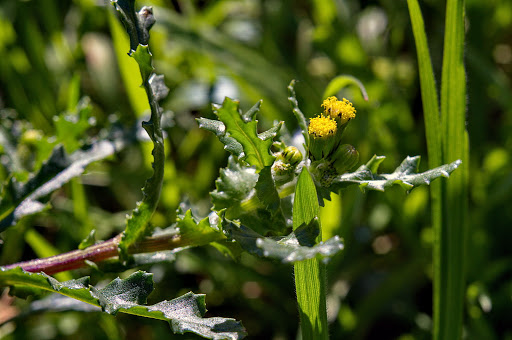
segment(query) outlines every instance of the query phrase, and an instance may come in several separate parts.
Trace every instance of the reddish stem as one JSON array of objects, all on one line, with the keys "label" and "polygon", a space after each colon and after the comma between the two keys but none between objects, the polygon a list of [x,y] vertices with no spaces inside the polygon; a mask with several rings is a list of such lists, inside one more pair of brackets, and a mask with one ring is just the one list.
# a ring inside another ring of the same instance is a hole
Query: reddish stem
[{"label": "reddish stem", "polygon": [[[98,262],[118,256],[118,245],[122,237],[122,233],[108,240],[91,246],[83,250],[76,250],[54,256],[26,261],[12,264],[0,267],[6,269],[11,269],[16,267],[20,267],[26,271],[31,272],[43,272],[49,275],[61,272],[80,268],[86,266],[86,261]],[[173,234],[164,234],[159,236],[149,237],[143,240],[129,248],[130,254],[151,252],[174,249],[180,247],[186,246],[179,235]]]}]

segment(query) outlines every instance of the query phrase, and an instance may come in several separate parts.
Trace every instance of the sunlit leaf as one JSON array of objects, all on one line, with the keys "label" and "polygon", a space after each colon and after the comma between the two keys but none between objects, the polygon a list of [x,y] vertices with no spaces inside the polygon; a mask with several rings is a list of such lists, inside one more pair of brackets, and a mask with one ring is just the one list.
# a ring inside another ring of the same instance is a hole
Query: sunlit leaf
[{"label": "sunlit leaf", "polygon": [[[374,190],[383,191],[387,188],[395,184],[399,185],[403,188],[408,191],[419,185],[429,185],[432,180],[441,177],[447,177],[461,164],[460,160],[420,173],[416,173],[420,159],[419,155],[414,157],[407,157],[393,173],[389,174],[377,174],[371,171],[370,167],[363,165],[354,172],[341,175],[333,179],[332,186],[337,189],[353,184],[358,184],[362,190]],[[373,162],[369,165],[371,166],[377,164]]]},{"label": "sunlit leaf", "polygon": [[146,305],[147,298],[153,289],[152,275],[141,271],[136,272],[125,279],[118,278],[109,283],[106,287],[99,289],[89,285],[89,278],[85,277],[78,279],[64,282],[60,282],[43,273],[29,273],[18,267],[10,270],[0,269],[0,286],[25,285],[48,291],[54,292],[100,307],[103,311],[114,315],[120,312],[167,321],[175,333],[182,334],[186,332],[191,332],[210,339],[242,339],[246,333],[241,323],[233,319],[219,317],[203,318],[206,311],[204,295],[198,295],[190,292],[173,300],[160,302],[153,305]]},{"label": "sunlit leaf", "polygon": [[139,65],[141,72],[143,83],[147,82],[154,69],[152,65],[152,55],[147,45],[138,45],[134,53],[130,54],[136,60]]},{"label": "sunlit leaf", "polygon": [[237,241],[243,249],[255,255],[276,259],[284,263],[293,263],[310,259],[315,258],[326,260],[328,259],[343,249],[343,245],[338,236],[333,237],[325,242],[315,243],[319,233],[319,226],[316,218],[309,224],[303,224],[288,235],[284,237],[265,237],[245,226],[230,222],[224,227],[230,237]]},{"label": "sunlit leaf", "polygon": [[241,158],[251,165],[256,167],[257,171],[262,170],[265,166],[269,166],[273,163],[274,157],[269,153],[269,149],[272,144],[272,139],[261,140],[257,133],[257,121],[253,120],[249,122],[245,122],[240,113],[238,107],[238,102],[226,98],[221,106],[216,108],[214,112],[216,114],[220,121],[224,123],[226,129],[226,133],[231,137],[235,139],[242,145],[244,152],[244,157]]},{"label": "sunlit leaf", "polygon": [[244,167],[237,163],[235,161],[231,156],[228,161],[228,167],[220,170],[220,177],[215,181],[216,189],[211,194],[212,199],[215,210],[219,210],[232,207],[240,204],[243,200],[247,199],[253,190],[258,180],[258,174],[256,174],[255,169],[250,167]]}]

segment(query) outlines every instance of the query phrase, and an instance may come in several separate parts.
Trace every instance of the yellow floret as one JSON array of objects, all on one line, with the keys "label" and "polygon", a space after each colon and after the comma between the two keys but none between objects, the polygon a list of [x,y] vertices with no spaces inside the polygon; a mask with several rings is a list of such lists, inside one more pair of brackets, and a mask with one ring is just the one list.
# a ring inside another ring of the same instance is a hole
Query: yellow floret
[{"label": "yellow floret", "polygon": [[334,119],[320,115],[310,119],[310,122],[308,131],[310,135],[316,138],[321,138],[334,135],[337,130],[337,125]]},{"label": "yellow floret", "polygon": [[349,120],[355,117],[356,110],[353,105],[350,101],[344,98],[340,102],[336,97],[332,96],[323,101],[322,105],[321,105],[324,109],[325,114],[332,118],[336,118],[340,119],[340,123],[343,124]]}]

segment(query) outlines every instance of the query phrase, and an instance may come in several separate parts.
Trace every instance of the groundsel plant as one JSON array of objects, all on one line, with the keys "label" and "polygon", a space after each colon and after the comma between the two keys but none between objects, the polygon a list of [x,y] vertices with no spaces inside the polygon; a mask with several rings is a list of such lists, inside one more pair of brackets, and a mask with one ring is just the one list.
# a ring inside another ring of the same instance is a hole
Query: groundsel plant
[{"label": "groundsel plant", "polygon": [[[343,132],[356,116],[356,110],[349,100],[329,97],[319,106],[323,111],[308,121],[300,109],[295,94],[293,80],[289,86],[289,100],[303,138],[301,145],[292,145],[292,137],[283,126],[286,122],[279,122],[266,131],[259,133],[256,117],[261,107],[261,100],[246,112],[241,112],[237,101],[228,98],[220,105],[212,105],[217,119],[197,118],[199,127],[214,133],[230,154],[227,167],[222,169],[211,194],[212,204],[210,216],[198,218],[189,210],[179,210],[177,221],[166,229],[154,231],[149,221],[158,204],[164,173],[164,138],[161,125],[162,109],[158,103],[168,92],[162,77],[154,73],[149,45],[149,31],[155,22],[152,9],[146,6],[136,13],[133,0],[112,1],[130,38],[129,56],[138,63],[151,111],[151,119],[141,124],[153,142],[153,176],[145,182],[142,199],[127,219],[125,231],[108,241],[95,242],[93,235],[83,242],[78,250],[50,257],[6,265],[0,270],[0,285],[12,287],[13,294],[28,286],[33,292],[48,291],[74,299],[75,307],[86,303],[113,315],[120,312],[167,321],[175,333],[191,332],[210,339],[241,339],[247,335],[240,321],[222,317],[205,318],[205,295],[190,293],[148,306],[147,298],[153,289],[152,273],[138,271],[124,279],[117,278],[102,288],[89,285],[89,277],[60,281],[51,275],[87,266],[97,267],[108,261],[126,268],[166,260],[166,252],[177,252],[186,248],[215,244],[229,252],[234,249],[293,265],[302,339],[328,339],[325,284],[325,267],[331,257],[343,250],[343,240],[337,236],[322,240],[319,208],[330,195],[352,185],[357,185],[363,190],[383,191],[396,184],[408,191],[419,185],[426,184],[439,177],[446,177],[459,166],[460,160],[417,174],[420,157],[407,157],[391,174],[379,174],[377,170],[386,157],[376,155],[358,167],[359,155],[356,148],[343,140]],[[0,200],[0,231],[16,227],[23,217],[41,212],[48,201],[49,194],[84,172],[86,166],[114,154],[135,141],[133,129],[120,129],[69,154],[61,145],[57,145],[38,171],[22,180],[14,172],[3,185]],[[82,102],[80,108],[86,117],[88,104]]]}]

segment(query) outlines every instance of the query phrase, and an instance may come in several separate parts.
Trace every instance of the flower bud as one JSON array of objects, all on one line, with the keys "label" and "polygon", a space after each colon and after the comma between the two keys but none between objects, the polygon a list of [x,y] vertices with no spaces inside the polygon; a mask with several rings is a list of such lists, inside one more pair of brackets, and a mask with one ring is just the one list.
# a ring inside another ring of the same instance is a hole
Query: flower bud
[{"label": "flower bud", "polygon": [[284,162],[293,166],[297,165],[303,158],[302,154],[299,149],[293,146],[289,146],[285,148],[285,149],[282,153],[282,157]]},{"label": "flower bud", "polygon": [[347,144],[342,144],[344,145],[339,146],[335,152],[332,157],[333,163],[332,163],[338,174],[342,174],[348,171],[354,167],[358,163],[359,159],[359,154],[357,150],[351,145]]}]

